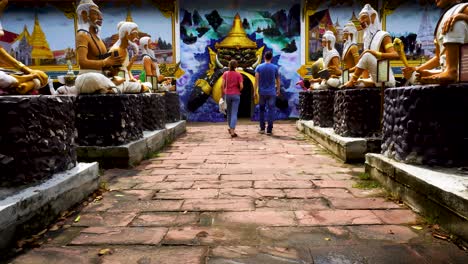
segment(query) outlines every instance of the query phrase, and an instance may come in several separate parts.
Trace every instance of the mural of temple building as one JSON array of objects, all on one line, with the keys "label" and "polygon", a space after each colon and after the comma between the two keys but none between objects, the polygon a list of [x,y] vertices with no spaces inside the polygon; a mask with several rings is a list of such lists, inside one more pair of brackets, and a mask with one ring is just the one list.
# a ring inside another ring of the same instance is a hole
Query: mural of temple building
[{"label": "mural of temple building", "polygon": [[18,34],[12,32],[4,29],[4,34],[1,38],[0,36],[0,44],[6,51],[10,51],[12,50],[12,46],[18,36]]},{"label": "mural of temple building", "polygon": [[324,10],[320,11],[309,17],[309,55],[310,59],[314,60],[321,56],[321,41],[322,35],[328,30],[332,30],[330,31],[336,32],[334,25],[329,12],[329,8]]},{"label": "mural of temple building", "polygon": [[434,31],[433,27],[430,22],[429,16],[427,8],[425,8],[425,9],[422,16],[421,17],[421,21],[419,27],[417,39],[419,45],[420,44],[421,46],[421,55],[430,56],[430,57],[434,56]]},{"label": "mural of temple building", "polygon": [[53,52],[51,50],[48,43],[45,35],[41,27],[37,14],[36,13],[34,27],[31,37],[31,41],[30,43],[32,47],[31,57],[33,60],[35,65],[39,65],[41,64],[41,60],[48,59],[53,60],[54,58]]},{"label": "mural of temple building", "polygon": [[340,42],[340,44],[343,40],[343,29],[339,23],[338,18],[337,19],[334,25],[335,30],[334,34],[335,33],[336,38],[337,42]]},{"label": "mural of temple building", "polygon": [[13,43],[14,51],[14,57],[18,60],[27,65],[33,64],[32,63],[32,52],[31,39],[32,37],[28,30],[26,25],[25,24],[22,32],[16,39],[14,45]]}]

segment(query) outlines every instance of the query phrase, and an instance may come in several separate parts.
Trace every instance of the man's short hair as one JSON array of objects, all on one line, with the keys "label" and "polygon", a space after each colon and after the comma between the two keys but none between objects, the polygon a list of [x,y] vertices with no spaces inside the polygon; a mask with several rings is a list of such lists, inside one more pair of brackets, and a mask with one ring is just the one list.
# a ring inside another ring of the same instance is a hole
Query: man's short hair
[{"label": "man's short hair", "polygon": [[267,51],[265,54],[265,59],[267,60],[271,60],[273,56],[271,51]]}]

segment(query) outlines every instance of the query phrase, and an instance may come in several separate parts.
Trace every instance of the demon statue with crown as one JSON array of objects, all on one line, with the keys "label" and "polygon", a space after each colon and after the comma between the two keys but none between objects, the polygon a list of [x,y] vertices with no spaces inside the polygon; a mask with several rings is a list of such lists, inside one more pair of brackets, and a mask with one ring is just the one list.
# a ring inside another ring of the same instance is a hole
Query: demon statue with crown
[{"label": "demon statue with crown", "polygon": [[[255,67],[261,63],[262,55],[264,47],[257,49],[257,43],[248,38],[241,21],[239,14],[237,14],[234,19],[233,26],[225,39],[219,43],[215,43],[216,52],[209,47],[208,48],[210,60],[209,68],[203,78],[197,80],[190,96],[187,107],[189,111],[193,112],[205,103],[207,99],[211,96],[216,103],[220,100],[222,92],[222,75],[227,69],[229,61],[233,59],[237,60],[239,67],[237,71],[243,75],[244,81],[249,81],[253,85],[255,82]],[[255,104],[259,103],[255,100]]]}]

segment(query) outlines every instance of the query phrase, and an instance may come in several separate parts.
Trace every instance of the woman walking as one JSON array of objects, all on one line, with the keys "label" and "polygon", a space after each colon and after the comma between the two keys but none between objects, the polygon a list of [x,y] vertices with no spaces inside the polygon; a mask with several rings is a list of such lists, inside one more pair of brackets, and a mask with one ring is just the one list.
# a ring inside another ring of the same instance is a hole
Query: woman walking
[{"label": "woman walking", "polygon": [[237,117],[240,100],[240,95],[243,88],[243,79],[241,74],[235,71],[237,67],[237,61],[232,59],[229,63],[229,70],[223,74],[223,81],[222,85],[223,89],[222,96],[223,98],[225,95],[225,100],[227,104],[227,120],[229,128],[228,130],[232,138],[233,137],[237,137],[237,134],[235,133],[235,129],[237,121]]}]

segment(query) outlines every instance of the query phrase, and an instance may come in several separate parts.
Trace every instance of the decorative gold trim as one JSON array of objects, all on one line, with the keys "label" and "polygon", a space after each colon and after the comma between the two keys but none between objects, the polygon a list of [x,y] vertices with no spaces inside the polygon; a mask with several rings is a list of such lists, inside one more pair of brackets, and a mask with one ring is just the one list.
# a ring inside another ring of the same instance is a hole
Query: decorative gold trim
[{"label": "decorative gold trim", "polygon": [[174,15],[176,5],[175,4],[175,0],[150,0],[151,3],[160,10],[163,15],[168,18],[173,18],[173,13]]}]

